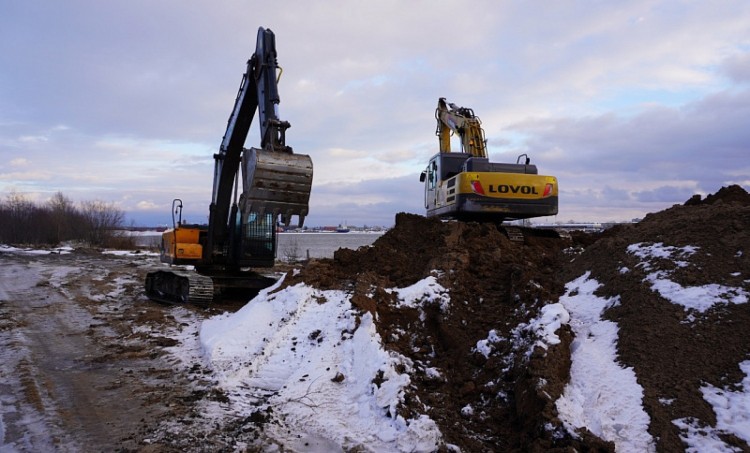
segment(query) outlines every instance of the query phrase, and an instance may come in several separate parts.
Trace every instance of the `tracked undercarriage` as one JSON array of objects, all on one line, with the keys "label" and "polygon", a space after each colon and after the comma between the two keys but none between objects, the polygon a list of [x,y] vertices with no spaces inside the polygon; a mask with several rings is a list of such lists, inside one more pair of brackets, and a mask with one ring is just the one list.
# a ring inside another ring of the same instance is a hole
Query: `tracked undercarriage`
[{"label": "tracked undercarriage", "polygon": [[502,225],[498,225],[498,229],[503,232],[512,242],[523,243],[525,242],[525,238],[532,237],[556,238],[568,241],[572,241],[572,238],[570,234],[567,230],[560,228],[542,228]]},{"label": "tracked undercarriage", "polygon": [[276,282],[275,278],[250,271],[231,276],[227,275],[210,277],[202,275],[192,270],[171,270],[169,271],[156,271],[148,274],[145,283],[146,295],[151,299],[159,302],[173,304],[189,304],[206,307],[213,302],[227,302],[231,301],[246,302],[257,294],[260,290],[270,286]]}]

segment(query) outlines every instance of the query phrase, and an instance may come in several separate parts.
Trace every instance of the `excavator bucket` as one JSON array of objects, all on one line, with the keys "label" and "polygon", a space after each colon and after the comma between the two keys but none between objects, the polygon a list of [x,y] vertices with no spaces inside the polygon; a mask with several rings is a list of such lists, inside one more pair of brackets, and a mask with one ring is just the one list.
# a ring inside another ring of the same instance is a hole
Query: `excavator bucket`
[{"label": "excavator bucket", "polygon": [[243,189],[241,200],[243,212],[271,213],[281,216],[282,222],[286,225],[290,225],[292,216],[297,215],[299,219],[298,225],[301,227],[307,214],[313,174],[312,160],[308,155],[254,148],[244,150],[242,161]]}]

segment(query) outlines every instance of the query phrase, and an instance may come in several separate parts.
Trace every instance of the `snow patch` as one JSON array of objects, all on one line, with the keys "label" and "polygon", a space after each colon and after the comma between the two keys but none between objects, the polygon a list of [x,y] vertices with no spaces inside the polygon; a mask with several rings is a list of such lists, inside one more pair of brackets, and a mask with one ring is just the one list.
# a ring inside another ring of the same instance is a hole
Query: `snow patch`
[{"label": "snow patch", "polygon": [[431,303],[438,303],[443,311],[448,309],[450,302],[450,297],[447,289],[438,283],[435,276],[431,275],[406,288],[386,289],[389,293],[396,292],[400,305],[412,308],[420,308],[426,304]]},{"label": "snow patch", "polygon": [[560,339],[555,332],[563,325],[567,324],[570,320],[570,316],[568,312],[565,308],[562,303],[556,303],[543,306],[540,311],[540,316],[530,321],[529,327],[539,338],[535,345],[540,346],[546,350],[550,345],[555,345],[560,343]]},{"label": "snow patch", "polygon": [[504,341],[504,338],[498,336],[495,329],[490,330],[486,339],[480,340],[477,343],[474,351],[481,353],[487,359],[494,349],[493,344]]},{"label": "snow patch", "polygon": [[673,423],[683,431],[680,436],[685,443],[694,451],[742,451],[738,449],[734,450],[720,439],[719,434],[733,434],[750,445],[750,359],[740,363],[739,367],[746,374],[741,383],[742,390],[720,389],[711,385],[706,385],[701,388],[704,400],[710,403],[716,415],[716,427],[700,426],[698,420],[691,418],[674,419]]},{"label": "snow patch", "polygon": [[43,249],[21,248],[0,244],[0,254],[5,253],[20,254],[27,255],[31,255],[70,254],[75,250],[71,247],[67,246],[63,246],[50,249]]},{"label": "snow patch", "polygon": [[[716,284],[710,284],[699,286],[691,286],[685,287],[668,279],[672,271],[666,270],[658,270],[648,274],[643,281],[650,283],[652,291],[657,292],[662,297],[674,304],[683,306],[686,310],[693,310],[703,313],[715,305],[723,303],[743,304],[748,302],[749,293],[742,288],[732,287]],[[671,246],[666,246],[662,243],[648,244],[642,243],[628,245],[627,252],[644,260],[638,265],[647,271],[651,270],[653,265],[652,259],[672,260],[673,264],[678,267],[686,267],[690,264],[675,258],[689,258],[700,249],[694,246],[677,247]]]},{"label": "snow patch", "polygon": [[148,257],[159,256],[160,254],[158,252],[154,252],[141,250],[105,250],[100,253],[116,256],[125,257],[137,257],[141,256]]},{"label": "snow patch", "polygon": [[702,313],[706,311],[715,305],[722,303],[744,304],[748,302],[748,293],[741,288],[729,287],[724,285],[714,284],[709,284],[701,286],[694,286],[684,287],[677,283],[664,278],[668,274],[663,271],[657,271],[646,276],[645,281],[651,282],[651,287],[652,291],[658,292],[662,297],[674,304],[682,306],[687,309],[692,309]]},{"label": "snow patch", "polygon": [[614,442],[618,452],[645,452],[655,451],[654,440],[648,432],[650,420],[642,405],[643,391],[632,368],[623,368],[617,362],[616,346],[618,334],[617,323],[600,319],[603,312],[613,304],[613,300],[599,297],[593,294],[601,285],[587,273],[566,285],[566,294],[559,299],[570,315],[570,324],[575,335],[571,348],[571,378],[562,395],[556,403],[560,418],[567,430],[574,435],[576,430],[584,427],[603,439]]},{"label": "snow patch", "polygon": [[[236,313],[220,315],[204,321],[200,331],[200,341],[206,356],[219,377],[219,384],[246,416],[264,405],[273,405],[278,423],[266,423],[265,428],[272,437],[292,445],[299,441],[298,435],[324,446],[351,449],[363,448],[368,451],[435,451],[442,437],[437,425],[424,414],[407,420],[398,413],[398,406],[403,401],[414,367],[409,358],[384,350],[371,313],[359,314],[344,291],[323,291],[301,284],[278,290],[279,282],[261,293]],[[439,286],[428,282],[398,291],[406,304],[439,296]],[[417,287],[424,291],[422,298]]]},{"label": "snow patch", "polygon": [[719,436],[715,429],[708,427],[701,427],[697,419],[689,417],[674,420],[673,422],[681,431],[680,438],[687,446],[685,453],[723,452],[738,452],[743,451],[726,444]]}]

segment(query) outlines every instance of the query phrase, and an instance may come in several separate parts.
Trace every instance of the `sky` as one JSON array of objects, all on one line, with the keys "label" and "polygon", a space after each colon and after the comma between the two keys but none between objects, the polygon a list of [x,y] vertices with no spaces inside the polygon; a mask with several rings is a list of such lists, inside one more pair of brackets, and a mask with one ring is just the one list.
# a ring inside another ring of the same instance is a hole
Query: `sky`
[{"label": "sky", "polygon": [[[581,1],[540,2],[498,1],[263,2],[219,0],[209,2],[72,0],[67,2],[10,0],[0,3],[0,198],[19,193],[42,204],[58,191],[75,201],[98,199],[116,204],[135,225],[171,224],[171,199],[182,198],[188,222],[207,220],[213,176],[213,154],[218,151],[247,60],[254,50],[258,26],[274,31],[281,67],[279,116],[292,124],[285,139],[295,152],[312,156],[314,175],[307,225],[392,225],[397,212],[425,213],[419,175],[438,148],[434,111],[439,97],[474,110],[482,120],[492,161],[513,162],[525,152],[542,173],[559,177],[559,215],[536,221],[628,221],[736,183],[750,191],[750,2],[637,1],[623,2]],[[254,122],[246,146],[259,146],[258,125]]]}]

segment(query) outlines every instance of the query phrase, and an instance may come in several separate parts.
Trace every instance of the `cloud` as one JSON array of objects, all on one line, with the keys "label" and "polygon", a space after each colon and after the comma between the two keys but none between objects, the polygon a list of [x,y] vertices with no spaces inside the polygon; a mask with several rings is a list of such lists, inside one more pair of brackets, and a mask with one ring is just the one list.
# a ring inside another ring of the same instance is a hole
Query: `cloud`
[{"label": "cloud", "polygon": [[[605,185],[635,194],[648,185],[668,187],[667,183],[673,180],[684,186],[680,191],[666,192],[662,191],[659,200],[666,202],[683,202],[686,184],[703,191],[715,191],[738,176],[750,174],[750,163],[746,157],[750,147],[750,131],[742,125],[749,112],[750,91],[728,91],[713,94],[678,108],[654,107],[632,117],[626,117],[609,114],[579,118],[555,118],[531,120],[514,125],[510,129],[515,133],[527,137],[515,151],[522,151],[538,157],[536,161],[542,172],[559,175],[563,191],[567,183],[576,187],[601,187]],[[638,195],[635,200],[655,202],[654,196]],[[654,193],[655,187],[642,193]]]},{"label": "cloud", "polygon": [[727,58],[723,63],[722,69],[734,82],[743,83],[750,82],[750,52],[744,52],[746,53],[736,54]]},{"label": "cloud", "polygon": [[[297,152],[311,155],[315,170],[310,222],[358,224],[360,216],[375,224],[389,221],[398,210],[421,212],[422,189],[415,177],[438,148],[433,113],[439,96],[474,109],[483,121],[493,158],[514,162],[518,154],[528,153],[542,172],[559,176],[561,185],[561,216],[633,217],[668,205],[685,190],[714,191],[733,180],[747,183],[748,105],[750,3],[739,0],[718,4],[644,0],[619,4],[560,2],[536,9],[524,3],[399,1],[391,0],[367,3],[290,1],[282,9],[271,3],[253,4],[231,0],[186,5],[175,0],[109,3],[76,0],[63,4],[17,3],[0,8],[0,153],[7,164],[22,158],[32,164],[0,167],[2,181],[26,193],[49,194],[60,191],[76,199],[101,198],[121,202],[134,217],[162,206],[168,218],[171,198],[182,197],[197,218],[204,218],[210,200],[214,153],[218,150],[246,63],[253,49],[258,25],[274,30],[282,66],[280,117],[291,122],[286,141]],[[259,143],[257,124],[253,124],[247,146]]]},{"label": "cloud", "polygon": [[695,192],[692,188],[669,186],[663,186],[652,190],[635,192],[634,195],[638,201],[647,202],[663,202],[668,203],[677,200],[687,201]]},{"label": "cloud", "polygon": [[146,211],[151,210],[161,209],[164,207],[151,201],[143,200],[138,202],[137,201],[136,207],[138,210],[142,210]]},{"label": "cloud", "polygon": [[30,163],[28,159],[22,158],[14,158],[10,160],[9,165],[12,167],[22,167],[30,165]]}]

